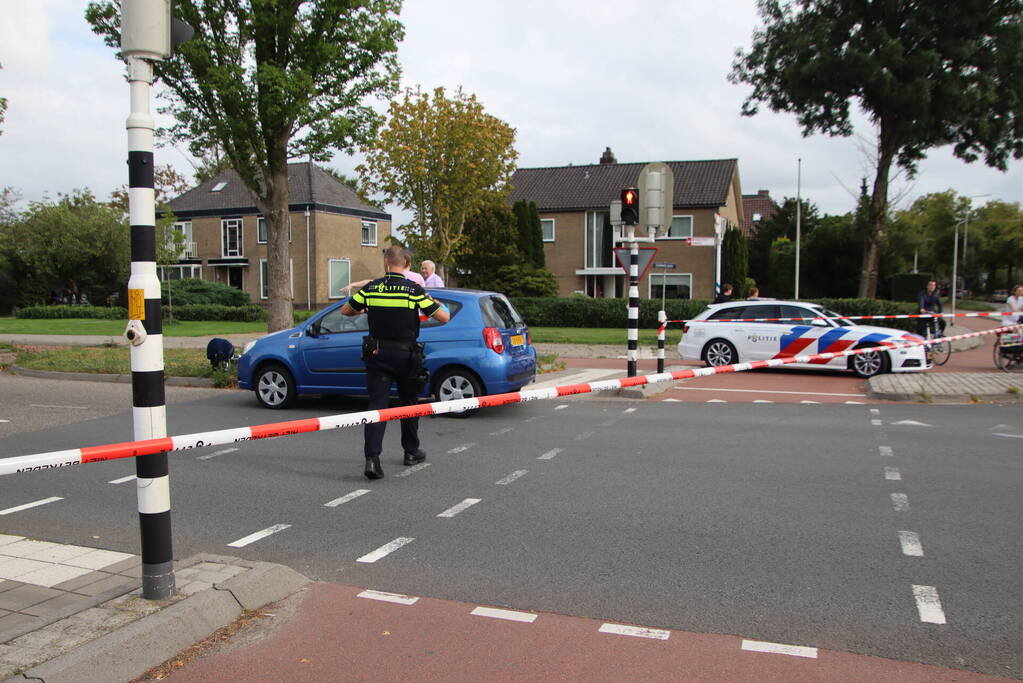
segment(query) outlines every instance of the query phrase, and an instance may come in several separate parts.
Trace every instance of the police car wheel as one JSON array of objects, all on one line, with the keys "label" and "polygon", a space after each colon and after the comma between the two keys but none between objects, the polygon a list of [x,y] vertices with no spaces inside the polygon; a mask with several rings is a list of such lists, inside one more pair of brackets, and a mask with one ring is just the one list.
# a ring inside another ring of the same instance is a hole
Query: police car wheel
[{"label": "police car wheel", "polygon": [[288,408],[295,400],[296,393],[294,380],[290,372],[282,366],[277,364],[270,364],[260,369],[257,375],[255,383],[255,393],[260,404],[267,408],[274,409]]},{"label": "police car wheel", "polygon": [[866,353],[854,355],[850,361],[850,367],[858,376],[866,379],[887,372],[889,360],[888,354],[879,350]]},{"label": "police car wheel", "polygon": [[[435,391],[438,401],[448,401],[462,399],[473,398],[483,395],[483,390],[481,382],[471,371],[458,369],[448,369],[439,375],[435,383]],[[478,409],[471,409],[457,412],[445,413],[453,417],[463,418],[468,417],[475,413]]]},{"label": "police car wheel", "polygon": [[716,339],[708,343],[703,352],[703,358],[708,367],[716,367],[735,364],[738,360],[737,352],[734,346],[730,342],[720,339]]}]

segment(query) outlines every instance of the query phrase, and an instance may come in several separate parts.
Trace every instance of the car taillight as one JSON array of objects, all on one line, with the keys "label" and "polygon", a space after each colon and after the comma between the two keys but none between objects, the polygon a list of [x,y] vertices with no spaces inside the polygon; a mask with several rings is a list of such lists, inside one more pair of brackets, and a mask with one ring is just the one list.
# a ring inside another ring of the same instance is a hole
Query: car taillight
[{"label": "car taillight", "polygon": [[504,350],[504,346],[503,339],[500,332],[497,328],[489,327],[483,329],[483,334],[486,346],[498,354],[502,354]]},{"label": "car taillight", "polygon": [[688,333],[689,327],[687,324],[684,324],[682,330],[683,334]]},{"label": "car taillight", "polygon": [[526,335],[527,345],[531,345],[531,332],[527,330]]}]

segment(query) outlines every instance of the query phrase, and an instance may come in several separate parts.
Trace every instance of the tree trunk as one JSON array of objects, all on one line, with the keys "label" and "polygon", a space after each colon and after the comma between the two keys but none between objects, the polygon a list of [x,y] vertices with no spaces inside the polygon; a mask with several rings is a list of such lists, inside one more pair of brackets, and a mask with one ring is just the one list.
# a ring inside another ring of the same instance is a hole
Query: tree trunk
[{"label": "tree trunk", "polygon": [[890,129],[882,119],[879,135],[878,160],[868,214],[868,231],[865,239],[858,294],[858,298],[876,298],[879,276],[881,248],[886,238],[889,176],[896,149]]},{"label": "tree trunk", "polygon": [[268,331],[273,332],[293,327],[293,299],[291,287],[288,202],[290,197],[286,151],[283,147],[278,150],[273,150],[270,161],[270,175],[266,182],[264,214],[267,229]]}]

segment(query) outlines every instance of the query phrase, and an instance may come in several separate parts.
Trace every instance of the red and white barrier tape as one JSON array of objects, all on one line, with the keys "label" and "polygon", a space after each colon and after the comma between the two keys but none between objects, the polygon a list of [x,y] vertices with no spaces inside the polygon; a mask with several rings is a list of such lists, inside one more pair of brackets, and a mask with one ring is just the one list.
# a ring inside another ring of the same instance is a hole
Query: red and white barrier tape
[{"label": "red and white barrier tape", "polygon": [[691,319],[687,320],[665,320],[658,329],[658,333],[664,330],[669,323],[705,322],[709,323],[724,322],[769,322],[792,321],[837,320],[872,320],[895,319],[932,318],[943,317],[941,318],[961,317],[969,318],[976,317],[1005,317],[1017,315],[1011,312],[976,312],[972,313],[944,313],[912,314],[856,315],[828,317],[823,316],[815,317],[786,317],[764,318],[738,318],[703,320],[695,321]]},{"label": "red and white barrier tape", "polygon": [[[845,357],[876,351],[878,347],[867,348],[798,356],[616,379],[439,402],[274,423],[138,441],[79,448],[0,459],[0,475],[29,472],[158,453],[230,444],[245,441],[356,426],[411,417],[420,417],[480,408],[513,404],[705,376]],[[941,341],[952,341],[1023,329],[1022,324],[942,338]],[[889,350],[919,346],[927,342],[889,342],[882,345]]]}]

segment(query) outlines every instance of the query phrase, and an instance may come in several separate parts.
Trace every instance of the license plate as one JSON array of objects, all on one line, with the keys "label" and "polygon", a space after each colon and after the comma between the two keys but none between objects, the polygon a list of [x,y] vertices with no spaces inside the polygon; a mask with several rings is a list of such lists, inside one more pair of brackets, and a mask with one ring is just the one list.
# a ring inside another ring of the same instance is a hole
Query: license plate
[{"label": "license plate", "polygon": [[510,338],[510,342],[512,346],[522,346],[525,342],[524,335],[512,335]]}]

